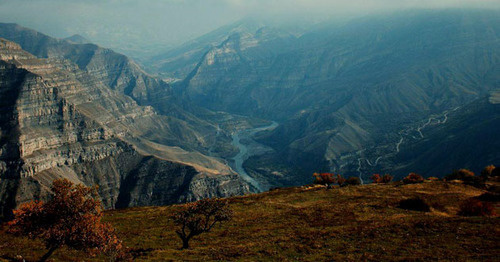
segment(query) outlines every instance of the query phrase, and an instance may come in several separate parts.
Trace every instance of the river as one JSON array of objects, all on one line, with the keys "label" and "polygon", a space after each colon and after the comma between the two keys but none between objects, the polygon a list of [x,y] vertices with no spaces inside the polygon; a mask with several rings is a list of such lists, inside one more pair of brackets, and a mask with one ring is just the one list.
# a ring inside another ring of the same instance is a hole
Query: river
[{"label": "river", "polygon": [[278,125],[277,121],[267,126],[257,128],[247,129],[236,132],[232,135],[232,145],[239,149],[239,153],[234,157],[232,159],[234,162],[235,171],[246,181],[252,185],[258,192],[262,192],[263,190],[259,183],[253,178],[247,174],[243,167],[243,163],[249,158],[255,154],[248,146],[239,142],[243,139],[251,139],[256,133],[260,132],[275,129]]}]

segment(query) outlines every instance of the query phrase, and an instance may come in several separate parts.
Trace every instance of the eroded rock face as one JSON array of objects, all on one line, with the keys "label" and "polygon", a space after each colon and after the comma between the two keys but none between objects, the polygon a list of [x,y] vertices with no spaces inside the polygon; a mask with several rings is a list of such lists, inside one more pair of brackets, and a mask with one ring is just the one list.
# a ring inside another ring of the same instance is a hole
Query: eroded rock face
[{"label": "eroded rock face", "polygon": [[111,89],[100,80],[69,61],[58,59],[39,59],[21,49],[17,44],[1,39],[0,44],[0,192],[1,213],[5,214],[17,204],[34,199],[46,199],[52,180],[61,177],[89,185],[98,184],[103,203],[107,208],[146,205],[159,205],[194,200],[208,196],[224,196],[248,193],[248,186],[223,163],[199,153],[186,151],[181,148],[183,139],[196,139],[194,134],[172,131],[175,127],[166,116],[159,115],[150,107],[139,106],[136,101],[118,91]]}]

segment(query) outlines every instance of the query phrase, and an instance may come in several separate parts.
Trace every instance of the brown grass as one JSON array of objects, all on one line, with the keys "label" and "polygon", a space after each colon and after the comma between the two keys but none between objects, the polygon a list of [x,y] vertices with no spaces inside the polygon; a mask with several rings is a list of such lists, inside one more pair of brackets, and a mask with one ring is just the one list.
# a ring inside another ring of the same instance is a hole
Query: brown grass
[{"label": "brown grass", "polygon": [[[500,221],[498,217],[461,217],[456,215],[460,203],[468,198],[481,195],[485,191],[468,186],[437,181],[430,183],[405,185],[397,184],[335,188],[327,191],[324,187],[279,189],[267,193],[231,198],[230,202],[235,214],[234,219],[211,232],[192,240],[190,250],[179,250],[181,242],[174,232],[174,224],[167,218],[179,206],[133,208],[106,212],[105,219],[113,224],[137,261],[193,260],[254,261],[270,260],[291,261],[365,261],[369,260],[380,261],[408,260],[413,261],[434,260],[457,261],[494,261],[499,257]],[[31,261],[39,257],[45,251],[40,243],[4,234],[5,228],[0,231],[0,259],[8,260],[20,255]],[[431,212],[410,211],[397,208],[400,200],[419,196],[431,205]],[[62,249],[54,254],[54,261],[71,261],[92,260],[82,253]],[[98,257],[92,259],[98,261],[106,259]]]}]

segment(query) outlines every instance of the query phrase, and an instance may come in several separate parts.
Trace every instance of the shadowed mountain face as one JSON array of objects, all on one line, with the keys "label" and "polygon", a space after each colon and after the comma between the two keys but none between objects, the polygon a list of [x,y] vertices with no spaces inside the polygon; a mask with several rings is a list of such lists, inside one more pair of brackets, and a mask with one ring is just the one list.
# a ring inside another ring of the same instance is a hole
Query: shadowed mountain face
[{"label": "shadowed mountain face", "polygon": [[[298,36],[293,36],[273,27],[241,30],[227,29],[228,35],[216,45],[211,37],[206,43],[213,46],[202,54],[200,47],[204,37],[190,50],[178,49],[174,52],[158,57],[157,62],[165,66],[156,67],[168,74],[179,74],[171,68],[174,64],[183,70],[192,67],[192,56],[199,56],[199,61],[184,80],[175,84],[173,89],[186,99],[209,109],[259,117],[280,122],[280,126],[271,133],[261,134],[258,140],[274,148],[274,153],[254,157],[245,164],[257,176],[274,185],[299,184],[310,181],[310,173],[314,170],[326,170],[367,178],[371,172],[405,172],[409,170],[436,175],[445,175],[449,166],[460,167],[465,156],[479,153],[460,146],[462,140],[452,139],[442,141],[446,133],[477,126],[477,137],[498,125],[498,105],[483,103],[492,115],[488,121],[466,113],[463,108],[472,108],[477,99],[484,101],[500,85],[499,42],[500,20],[498,11],[459,10],[439,11],[413,11],[394,15],[365,17],[342,25],[323,24]],[[500,161],[498,153],[475,157],[477,162],[466,161],[467,167],[477,170],[488,163]],[[448,147],[456,148],[463,153],[433,155],[434,161],[449,163],[431,167],[430,152],[443,145]],[[453,116],[465,118],[453,129],[447,129]],[[415,142],[418,157],[409,157],[407,152]],[[429,127],[442,134],[425,137]],[[489,133],[488,139],[499,139],[497,134]],[[183,65],[178,57],[190,57]],[[450,118],[450,122],[443,122],[445,117]]]},{"label": "shadowed mountain face", "polygon": [[18,44],[0,39],[0,153],[0,215],[7,215],[10,209],[20,203],[33,199],[46,199],[51,181],[56,178],[65,178],[90,185],[98,184],[104,207],[147,205],[158,205],[189,201],[210,196],[226,196],[248,192],[248,186],[225,163],[197,152],[179,148],[187,141],[197,141],[198,135],[166,116],[159,114],[150,106],[140,106],[131,98],[103,83],[101,78],[83,70],[71,61],[60,58],[40,59],[23,50]]}]

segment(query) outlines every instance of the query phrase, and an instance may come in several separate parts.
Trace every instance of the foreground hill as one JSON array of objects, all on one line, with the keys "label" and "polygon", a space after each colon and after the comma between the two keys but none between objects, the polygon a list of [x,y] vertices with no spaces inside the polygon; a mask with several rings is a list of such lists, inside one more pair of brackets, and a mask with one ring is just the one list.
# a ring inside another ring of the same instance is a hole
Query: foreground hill
[{"label": "foreground hill", "polygon": [[[327,190],[323,187],[310,188],[306,187],[274,190],[270,192],[229,199],[234,212],[234,219],[211,232],[192,241],[192,249],[179,251],[180,241],[175,234],[172,222],[168,218],[179,206],[157,207],[146,207],[108,211],[104,218],[113,224],[137,261],[194,260],[230,260],[253,261],[259,260],[350,261],[372,260],[376,261],[399,260],[424,260],[437,259],[453,261],[493,261],[499,254],[500,219],[496,217],[461,217],[456,215],[460,203],[469,198],[481,195],[485,191],[465,185],[442,182],[427,182],[422,184],[406,185],[401,184],[353,186]],[[21,254],[30,260],[45,252],[40,244],[3,234],[5,227],[0,233],[0,259],[9,259]],[[432,207],[430,212],[408,211],[397,207],[400,200],[417,196],[425,199]],[[64,249],[56,252],[54,259],[58,261],[79,261],[85,255]]]}]

